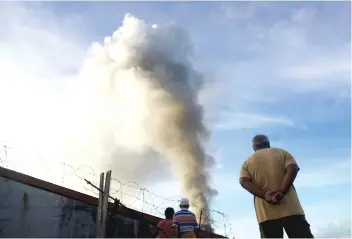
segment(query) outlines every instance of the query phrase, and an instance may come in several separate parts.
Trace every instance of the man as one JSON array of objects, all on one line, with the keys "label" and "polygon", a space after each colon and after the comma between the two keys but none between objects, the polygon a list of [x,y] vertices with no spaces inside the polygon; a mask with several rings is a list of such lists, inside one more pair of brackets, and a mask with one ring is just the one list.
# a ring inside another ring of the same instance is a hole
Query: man
[{"label": "man", "polygon": [[172,238],[177,236],[177,231],[173,226],[174,209],[169,207],[165,209],[165,219],[158,222],[157,227],[157,238]]},{"label": "man", "polygon": [[299,170],[297,163],[291,154],[283,149],[275,148],[271,148],[269,140],[265,135],[256,135],[252,141],[252,146],[255,152],[244,162],[240,170],[240,182],[241,186],[254,195],[254,204],[256,215],[259,225],[262,238],[283,238],[283,229],[285,229],[286,233],[289,238],[313,238],[308,221],[306,221],[304,212],[297,195],[293,183]]},{"label": "man", "polygon": [[197,222],[195,214],[188,210],[190,205],[188,199],[183,197],[180,201],[180,211],[176,212],[173,220],[173,224],[177,229],[178,233],[178,237],[183,238],[196,238],[196,231],[199,227],[198,223]]}]

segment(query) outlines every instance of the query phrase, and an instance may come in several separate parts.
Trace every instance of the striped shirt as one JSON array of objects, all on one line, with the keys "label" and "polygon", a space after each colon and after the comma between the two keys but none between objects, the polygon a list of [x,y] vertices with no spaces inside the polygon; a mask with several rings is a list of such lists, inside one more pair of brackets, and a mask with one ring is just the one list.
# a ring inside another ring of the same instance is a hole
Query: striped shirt
[{"label": "striped shirt", "polygon": [[174,214],[173,225],[174,225],[178,226],[181,233],[184,232],[189,232],[193,231],[197,228],[199,227],[197,222],[195,214],[191,212],[187,209],[182,209]]}]

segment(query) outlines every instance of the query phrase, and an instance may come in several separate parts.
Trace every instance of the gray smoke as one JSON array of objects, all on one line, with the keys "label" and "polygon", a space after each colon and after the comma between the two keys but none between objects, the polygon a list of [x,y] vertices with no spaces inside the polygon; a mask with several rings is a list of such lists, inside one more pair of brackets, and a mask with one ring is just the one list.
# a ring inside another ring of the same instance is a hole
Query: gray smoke
[{"label": "gray smoke", "polygon": [[[203,75],[194,69],[191,62],[192,46],[187,31],[173,24],[158,25],[150,25],[128,14],[123,19],[123,24],[112,36],[106,38],[103,45],[96,43],[92,47],[84,65],[80,77],[83,81],[88,79],[93,82],[94,100],[94,107],[98,118],[96,122],[104,127],[99,133],[109,146],[109,152],[105,155],[111,161],[125,159],[125,165],[137,165],[133,158],[121,155],[121,147],[126,152],[136,155],[140,158],[147,154],[155,157],[148,157],[151,161],[143,161],[143,165],[151,165],[158,168],[162,163],[161,159],[165,158],[172,168],[174,174],[182,186],[181,190],[194,206],[192,208],[198,216],[202,209],[202,224],[210,226],[209,204],[216,191],[209,185],[209,171],[215,163],[213,158],[205,152],[204,144],[208,138],[208,133],[203,123],[203,108],[197,101],[199,91],[202,87]],[[125,166],[124,174],[133,178],[137,173],[132,166],[127,171]],[[140,167],[147,171],[149,167]]]}]

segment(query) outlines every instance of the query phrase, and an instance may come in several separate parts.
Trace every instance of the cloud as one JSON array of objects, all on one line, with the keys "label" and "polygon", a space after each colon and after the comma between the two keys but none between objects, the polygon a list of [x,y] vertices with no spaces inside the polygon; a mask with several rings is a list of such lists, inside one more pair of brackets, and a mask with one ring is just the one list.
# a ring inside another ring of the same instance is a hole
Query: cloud
[{"label": "cloud", "polygon": [[312,232],[316,238],[340,238],[345,237],[349,238],[351,234],[350,204],[349,200],[342,200],[344,199],[337,200],[334,198],[330,198],[322,201],[314,201],[310,204],[304,206],[304,210],[306,214],[306,218],[311,225]]},{"label": "cloud", "polygon": [[[76,17],[68,15],[64,18],[59,18],[52,12],[42,7],[41,3],[24,3],[2,2],[0,10],[0,21],[3,34],[0,38],[0,66],[1,70],[0,91],[0,106],[2,113],[0,120],[0,140],[7,143],[10,147],[8,160],[11,160],[11,164],[6,164],[21,172],[26,173],[48,181],[60,184],[65,180],[65,186],[81,191],[82,178],[74,177],[75,172],[70,175],[62,175],[61,162],[76,166],[89,165],[89,158],[96,155],[87,154],[83,147],[74,157],[67,157],[67,151],[68,145],[91,147],[88,143],[90,137],[85,133],[92,119],[87,118],[84,122],[77,122],[78,116],[84,112],[80,104],[85,100],[75,96],[75,89],[71,84],[72,80],[78,72],[88,46],[83,38],[85,37],[85,28],[80,25]],[[81,140],[77,142],[76,134],[80,135]],[[99,164],[95,169],[99,172]]]},{"label": "cloud", "polygon": [[257,114],[243,113],[225,112],[221,112],[218,121],[215,125],[215,129],[222,130],[226,130],[252,128],[259,128],[268,126],[272,126],[279,127],[277,126],[296,127],[295,123],[291,120],[287,118],[283,117],[276,117],[264,115]]},{"label": "cloud", "polygon": [[[83,28],[78,34],[79,22],[75,17],[68,15],[66,19],[58,19],[52,12],[43,10],[39,4],[31,4],[29,8],[25,3],[21,4],[17,3],[2,3],[1,15],[2,29],[4,33],[1,38],[1,46],[6,46],[7,48],[2,50],[3,55],[10,58],[10,63],[16,60],[16,64],[20,65],[24,70],[33,74],[38,70],[37,75],[44,73],[47,75],[58,77],[58,74],[62,75],[64,71],[66,75],[71,70],[78,67],[85,53],[85,46],[81,46],[85,32]],[[47,21],[40,21],[44,19]]]},{"label": "cloud", "polygon": [[[263,52],[258,52],[256,58],[235,63],[227,69],[224,67],[226,79],[243,81],[243,84],[236,83],[232,89],[236,89],[236,92],[248,90],[251,94],[252,98],[256,97],[261,100],[264,98],[273,98],[280,99],[285,98],[285,94],[292,94],[314,92],[318,92],[325,93],[332,90],[336,91],[340,91],[349,85],[349,78],[351,70],[350,48],[347,42],[341,46],[331,46],[317,47],[313,45],[309,45],[306,39],[298,33],[298,29],[292,28],[284,24],[281,26],[277,26],[275,30],[271,29],[271,36],[263,39],[261,43],[265,49]],[[268,95],[270,92],[275,94]]]},{"label": "cloud", "polygon": [[260,4],[252,2],[254,3],[249,2],[248,4],[239,4],[241,3],[236,4],[236,7],[232,7],[231,5],[225,3],[221,4],[220,9],[221,13],[222,13],[228,18],[238,20],[247,20],[253,18],[257,12],[259,7],[257,6]]},{"label": "cloud", "polygon": [[[320,96],[311,100],[297,112],[296,116],[303,118],[306,110],[323,106],[327,100],[346,100],[346,89],[350,88],[351,61],[350,56],[350,38],[343,32],[348,32],[350,27],[347,23],[342,24],[342,20],[335,20],[328,23],[324,20],[328,8],[335,9],[341,9],[346,8],[341,4],[332,3],[322,7],[317,4],[302,5],[291,3],[271,3],[263,4],[251,3],[245,4],[237,3],[226,3],[220,7],[220,12],[224,12],[228,22],[222,21],[222,30],[228,31],[227,40],[223,40],[222,46],[230,46],[222,59],[214,58],[217,67],[216,72],[216,80],[207,91],[207,97],[213,94],[212,107],[219,110],[212,113],[216,115],[222,110],[238,113],[259,111],[264,106],[290,104],[295,104],[297,97],[302,98],[315,94]],[[349,14],[346,10],[337,19],[349,20]],[[325,112],[328,116],[331,112]],[[248,127],[251,127],[251,120]]]},{"label": "cloud", "polygon": [[[66,120],[70,117],[66,109],[71,103],[60,100],[62,92],[83,57],[85,51],[74,27],[65,25],[63,21],[71,21],[74,26],[75,20],[68,17],[64,20],[56,18],[53,14],[43,11],[39,11],[35,8],[27,8],[25,4],[11,3],[1,3],[0,19],[3,34],[0,39],[0,66],[1,70],[0,93],[0,106],[2,110],[2,115],[0,122],[1,140],[7,140],[10,145],[23,147],[27,149],[34,148],[47,153],[54,157],[52,151],[56,151],[53,147],[57,148],[60,140],[69,125]],[[41,22],[37,19],[47,19]]]},{"label": "cloud", "polygon": [[320,238],[351,238],[351,222],[350,218],[345,220],[333,220],[327,223],[327,225],[322,227],[315,227],[311,229],[314,233],[315,237]]},{"label": "cloud", "polygon": [[302,9],[295,9],[292,11],[291,20],[292,22],[301,23],[307,23],[307,21],[314,19],[316,12],[316,10],[314,9],[300,8]]},{"label": "cloud", "polygon": [[342,184],[351,183],[351,163],[350,159],[341,159],[343,160],[334,159],[334,162],[325,163],[323,164],[320,162],[318,166],[307,168],[302,168],[295,182],[295,186],[300,187],[319,187]]},{"label": "cloud", "polygon": [[[309,85],[309,82],[319,80],[320,84],[325,83],[321,81],[323,80],[328,81],[335,84],[345,84],[347,83],[351,73],[351,65],[350,54],[346,50],[350,49],[349,45],[345,45],[339,49],[335,47],[335,51],[328,52],[316,55],[315,54],[299,62],[294,65],[290,66],[283,70],[283,76],[285,77],[305,80]],[[319,85],[319,82],[315,82],[314,86]],[[343,82],[336,82],[341,80]]]}]

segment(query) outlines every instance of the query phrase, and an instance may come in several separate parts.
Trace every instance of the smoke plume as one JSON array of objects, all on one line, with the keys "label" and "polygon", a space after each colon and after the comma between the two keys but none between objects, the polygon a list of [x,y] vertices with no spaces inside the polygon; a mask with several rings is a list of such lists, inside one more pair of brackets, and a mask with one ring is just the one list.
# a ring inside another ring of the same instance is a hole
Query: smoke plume
[{"label": "smoke plume", "polygon": [[[174,175],[182,185],[181,192],[188,197],[197,215],[202,210],[202,224],[210,226],[209,213],[209,204],[211,199],[217,192],[209,185],[209,171],[214,162],[213,158],[205,152],[204,145],[208,137],[208,133],[203,123],[203,107],[197,103],[198,93],[202,86],[203,76],[193,68],[191,60],[192,48],[188,34],[185,30],[173,24],[157,25],[149,25],[127,13],[123,21],[123,25],[110,37],[106,37],[103,44],[95,43],[90,49],[79,78],[86,84],[91,82],[91,107],[95,109],[96,118],[100,125],[104,125],[104,129],[99,132],[105,145],[110,145],[107,156],[111,161],[125,159],[124,165],[133,164],[146,154],[154,160],[145,163],[157,168],[163,163],[160,159],[165,158],[171,166]],[[124,173],[134,175],[143,173],[134,171],[132,166],[129,170],[123,169]],[[137,158],[132,159],[128,156],[121,154],[121,149]]]}]

